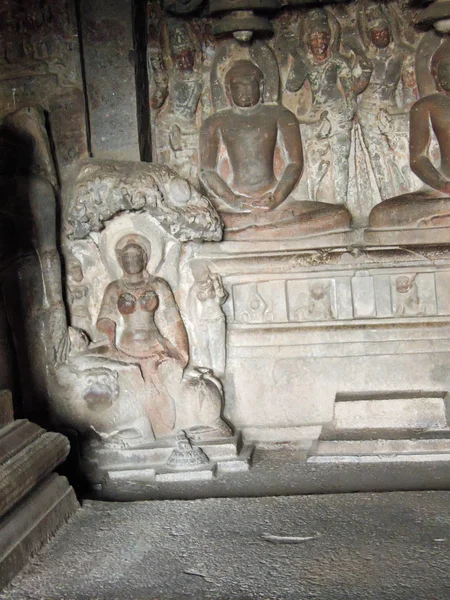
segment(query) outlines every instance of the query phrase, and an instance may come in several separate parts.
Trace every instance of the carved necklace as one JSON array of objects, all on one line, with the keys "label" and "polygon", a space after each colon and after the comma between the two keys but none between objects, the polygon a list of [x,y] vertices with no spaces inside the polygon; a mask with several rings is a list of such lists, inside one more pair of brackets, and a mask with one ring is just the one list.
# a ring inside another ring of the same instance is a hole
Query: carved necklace
[{"label": "carved necklace", "polygon": [[138,290],[146,286],[147,286],[148,283],[150,279],[150,275],[147,273],[148,274],[144,274],[143,280],[134,283],[132,282],[128,282],[124,277],[123,282],[126,288],[130,290]]}]

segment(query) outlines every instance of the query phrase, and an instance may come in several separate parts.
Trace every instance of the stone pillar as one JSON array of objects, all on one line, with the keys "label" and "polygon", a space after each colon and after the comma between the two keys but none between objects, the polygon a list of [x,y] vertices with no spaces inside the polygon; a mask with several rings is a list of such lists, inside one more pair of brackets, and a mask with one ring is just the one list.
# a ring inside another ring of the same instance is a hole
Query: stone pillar
[{"label": "stone pillar", "polygon": [[135,60],[133,33],[133,0],[81,0],[80,7],[82,36],[92,155],[96,158],[107,159],[140,160],[138,116],[136,91]]}]

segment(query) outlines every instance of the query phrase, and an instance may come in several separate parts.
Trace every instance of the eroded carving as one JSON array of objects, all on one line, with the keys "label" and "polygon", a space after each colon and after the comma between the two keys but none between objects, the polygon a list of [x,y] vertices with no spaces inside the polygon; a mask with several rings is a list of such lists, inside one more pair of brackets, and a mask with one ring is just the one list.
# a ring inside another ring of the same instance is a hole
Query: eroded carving
[{"label": "eroded carving", "polygon": [[75,189],[68,206],[67,219],[69,227],[67,234],[69,238],[77,239],[84,238],[91,232],[98,232],[102,230],[105,222],[115,215],[124,211],[144,211],[154,216],[169,233],[182,241],[201,239],[219,241],[222,236],[220,220],[207,199],[203,196],[187,181],[179,177],[167,167],[155,164],[133,163],[120,163],[120,167],[112,161],[92,161],[82,168],[76,182]]},{"label": "eroded carving", "polygon": [[193,358],[195,362],[209,368],[218,376],[223,376],[225,372],[226,349],[226,321],[222,306],[227,299],[228,295],[223,286],[220,275],[211,271],[203,261],[197,261],[190,266],[194,282],[189,292],[189,320],[193,342]]},{"label": "eroded carving", "polygon": [[[370,216],[370,223],[373,228],[417,227],[421,228],[449,226],[450,222],[450,146],[448,122],[450,118],[450,45],[447,39],[435,52],[432,61],[433,67],[432,71],[438,91],[419,100],[412,107],[410,117],[410,154],[411,168],[426,185],[422,190],[393,198],[380,204],[373,209]],[[431,150],[433,137],[438,141],[440,164],[436,164],[436,159]]]}]

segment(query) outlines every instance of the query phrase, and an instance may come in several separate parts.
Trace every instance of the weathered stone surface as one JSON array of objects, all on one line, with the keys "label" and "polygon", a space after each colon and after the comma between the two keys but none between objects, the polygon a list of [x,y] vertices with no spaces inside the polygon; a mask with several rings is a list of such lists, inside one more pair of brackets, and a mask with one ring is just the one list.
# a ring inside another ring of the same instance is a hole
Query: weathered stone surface
[{"label": "weathered stone surface", "polygon": [[57,598],[63,600],[107,600],[190,599],[229,600],[258,599],[295,600],[312,597],[322,600],[419,600],[423,598],[439,600],[447,596],[450,562],[448,548],[450,529],[448,515],[449,491],[379,494],[348,494],[277,498],[248,498],[138,503],[101,503],[87,501],[73,519],[0,596],[2,600]]},{"label": "weathered stone surface", "polygon": [[[55,236],[58,208],[58,127],[72,143],[64,159],[68,164],[82,146],[77,118],[64,126],[65,106],[81,106],[83,97],[60,93],[48,115],[30,106],[4,118],[11,151],[0,183],[7,202],[2,210],[6,229],[17,230],[20,248],[9,256],[5,293],[18,356],[26,411],[50,409],[54,422],[78,430],[83,469],[98,495],[139,498],[227,493],[267,493],[276,480],[253,471],[260,448],[269,453],[280,445],[295,446],[303,470],[314,464],[383,464],[380,486],[396,487],[390,469],[401,460],[412,467],[447,464],[450,314],[450,266],[448,213],[448,39],[416,31],[404,4],[364,2],[300,9],[287,5],[271,18],[273,37],[252,35],[274,2],[215,2],[210,16],[201,10],[185,18],[177,5],[171,14],[164,2],[77,3],[94,158],[81,162],[61,194],[61,241]],[[138,162],[148,139],[150,122],[154,164]],[[218,29],[234,23],[231,36],[214,39],[212,30],[224,16]],[[37,23],[34,3],[24,18],[24,31]],[[149,89],[142,89],[146,79],[142,53],[147,43]],[[28,164],[24,170],[21,139],[25,133]],[[51,11],[42,15],[46,25],[56,26]],[[352,490],[358,482],[350,477],[341,485]],[[406,444],[397,443],[397,431],[404,431]],[[317,451],[330,442],[334,452]],[[269,460],[258,464],[273,473]],[[432,436],[422,444],[422,429]],[[140,21],[146,5],[148,22]]]},{"label": "weathered stone surface", "polygon": [[135,72],[135,53],[133,34],[133,2],[129,0],[101,0],[94,2],[83,0],[80,3],[81,25],[83,40],[84,62],[89,113],[89,121],[92,155],[96,158],[122,160],[140,160],[138,121],[138,105]]},{"label": "weathered stone surface", "polygon": [[81,63],[75,8],[75,3],[71,0],[51,0],[24,3],[17,0],[8,0],[2,3],[0,25],[0,119],[18,109],[38,104],[44,107],[48,112],[60,175],[65,178],[68,169],[78,159],[87,155],[87,144]]},{"label": "weathered stone surface", "polygon": [[4,587],[24,566],[29,561],[30,557],[38,551],[75,512],[79,506],[73,489],[69,484],[66,478],[54,474],[40,483],[29,495],[12,509],[0,522],[0,588]]},{"label": "weathered stone surface", "polygon": [[69,450],[69,442],[65,436],[55,433],[47,433],[41,429],[41,435],[23,446],[23,441],[12,436],[11,443],[17,444],[17,451],[10,457],[7,453],[4,461],[0,465],[0,517],[13,507],[41,481],[51,473],[67,457]]},{"label": "weathered stone surface", "polygon": [[0,427],[7,425],[13,421],[13,410],[12,395],[9,390],[0,390]]}]

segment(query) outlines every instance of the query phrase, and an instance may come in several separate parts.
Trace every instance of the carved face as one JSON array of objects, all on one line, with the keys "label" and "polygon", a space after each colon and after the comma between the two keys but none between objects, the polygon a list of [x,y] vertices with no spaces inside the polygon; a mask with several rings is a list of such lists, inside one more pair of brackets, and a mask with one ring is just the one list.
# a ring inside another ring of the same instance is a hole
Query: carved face
[{"label": "carved face", "polygon": [[320,300],[324,298],[325,296],[325,288],[323,284],[317,283],[311,287],[310,291],[311,297],[315,300]]},{"label": "carved face", "polygon": [[390,32],[388,27],[374,27],[370,32],[370,37],[373,44],[375,46],[378,48],[383,48],[387,47],[390,43]]},{"label": "carved face", "polygon": [[238,80],[236,79],[230,79],[230,89],[232,98],[235,105],[241,107],[248,107],[255,106],[260,101],[260,89],[259,82],[252,78],[242,78]]},{"label": "carved face", "polygon": [[315,58],[321,59],[325,58],[328,54],[330,41],[330,35],[326,32],[314,32],[311,36],[309,41],[309,45],[311,52]]},{"label": "carved face", "polygon": [[263,75],[259,68],[250,61],[246,60],[242,60],[235,63],[226,75],[226,84],[228,85],[233,103],[238,107],[247,108],[257,105],[261,98],[261,87],[263,80]]},{"label": "carved face", "polygon": [[192,50],[188,49],[184,49],[176,54],[174,57],[175,65],[180,71],[189,73],[194,70],[194,54]]},{"label": "carved face", "polygon": [[210,275],[210,272],[206,264],[200,261],[198,262],[192,262],[191,268],[192,274],[196,282],[204,282],[208,280]]},{"label": "carved face", "polygon": [[99,412],[110,407],[119,396],[120,389],[118,381],[118,373],[107,369],[99,368],[90,370],[85,373],[85,388],[83,396],[88,408],[93,411]]},{"label": "carved face", "polygon": [[412,282],[409,277],[405,276],[399,276],[398,278],[397,276],[395,283],[397,292],[400,293],[404,293],[408,292],[411,288],[412,286]]},{"label": "carved face", "polygon": [[128,243],[120,253],[120,263],[124,272],[131,275],[141,273],[146,269],[147,257],[145,251],[138,243]]}]

